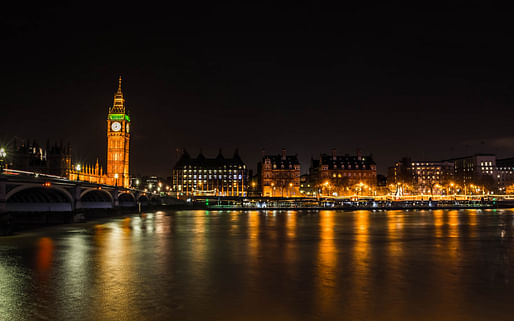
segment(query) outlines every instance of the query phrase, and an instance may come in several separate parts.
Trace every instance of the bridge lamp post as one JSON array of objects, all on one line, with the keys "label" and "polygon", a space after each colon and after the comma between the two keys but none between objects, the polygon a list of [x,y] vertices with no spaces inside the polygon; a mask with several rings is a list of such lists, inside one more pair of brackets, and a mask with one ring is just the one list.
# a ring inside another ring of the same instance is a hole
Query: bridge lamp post
[{"label": "bridge lamp post", "polygon": [[115,187],[117,187],[118,179],[119,176],[118,173],[116,173],[114,174],[115,182]]},{"label": "bridge lamp post", "polygon": [[5,159],[7,155],[7,154],[4,148],[2,148],[4,147],[0,148],[0,173],[2,173],[4,169]]},{"label": "bridge lamp post", "polygon": [[79,164],[78,163],[75,167],[77,173],[76,180],[79,181],[79,174],[81,170],[81,165]]}]

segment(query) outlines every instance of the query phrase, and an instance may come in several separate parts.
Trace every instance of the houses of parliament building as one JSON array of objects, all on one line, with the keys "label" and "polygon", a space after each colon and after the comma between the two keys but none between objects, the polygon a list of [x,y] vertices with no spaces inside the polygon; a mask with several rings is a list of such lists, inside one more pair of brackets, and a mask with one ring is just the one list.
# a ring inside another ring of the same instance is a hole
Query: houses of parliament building
[{"label": "houses of parliament building", "polygon": [[87,165],[80,165],[78,164],[70,165],[67,171],[67,175],[70,180],[77,180],[95,183],[127,187],[130,187],[129,166],[130,134],[130,124],[131,120],[128,111],[125,106],[125,100],[122,93],[121,84],[122,79],[120,75],[119,80],[118,89],[114,96],[113,106],[109,108],[107,119],[107,166],[105,171],[99,164],[97,159],[95,166]]}]

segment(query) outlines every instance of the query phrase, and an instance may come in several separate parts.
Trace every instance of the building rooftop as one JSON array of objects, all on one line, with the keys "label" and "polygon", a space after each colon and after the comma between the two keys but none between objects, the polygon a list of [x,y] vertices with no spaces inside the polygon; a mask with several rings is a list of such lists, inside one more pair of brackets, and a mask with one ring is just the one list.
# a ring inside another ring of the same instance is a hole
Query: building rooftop
[{"label": "building rooftop", "polygon": [[269,159],[272,165],[276,165],[276,168],[283,168],[287,169],[288,168],[293,167],[296,165],[300,165],[297,155],[283,155],[277,154],[279,155],[267,155],[263,156],[263,161],[264,163],[266,159]]},{"label": "building rooftop", "polygon": [[335,155],[321,154],[319,159],[312,159],[312,166],[315,168],[324,165],[328,166],[328,170],[337,169],[361,169],[370,170],[372,165],[376,165],[371,155],[363,156],[351,155],[337,156]]},{"label": "building rooftop", "polygon": [[218,168],[226,166],[241,166],[245,165],[240,157],[237,148],[231,158],[225,158],[220,149],[218,155],[214,158],[206,158],[201,151],[195,159],[184,149],[183,153],[175,165],[173,169],[178,169],[186,167],[195,167]]}]

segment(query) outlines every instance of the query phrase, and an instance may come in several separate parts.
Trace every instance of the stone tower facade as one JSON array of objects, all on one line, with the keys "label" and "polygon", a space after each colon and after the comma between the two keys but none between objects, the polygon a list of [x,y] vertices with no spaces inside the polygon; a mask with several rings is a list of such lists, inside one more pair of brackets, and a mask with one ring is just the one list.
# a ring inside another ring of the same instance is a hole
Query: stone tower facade
[{"label": "stone tower facade", "polygon": [[108,113],[107,122],[107,176],[113,185],[128,187],[130,186],[129,167],[130,133],[130,124],[131,120],[126,108],[121,87],[121,77],[120,75],[118,89],[114,97],[114,102]]}]

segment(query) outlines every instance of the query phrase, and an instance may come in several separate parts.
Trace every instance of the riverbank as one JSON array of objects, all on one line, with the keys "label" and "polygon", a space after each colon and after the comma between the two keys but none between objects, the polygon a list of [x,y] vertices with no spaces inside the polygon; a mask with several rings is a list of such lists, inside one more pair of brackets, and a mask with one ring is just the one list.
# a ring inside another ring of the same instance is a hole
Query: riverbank
[{"label": "riverbank", "polygon": [[[461,203],[447,204],[423,202],[418,204],[410,202],[396,202],[394,203],[379,203],[375,204],[371,203],[363,206],[355,205],[338,205],[326,204],[322,206],[285,206],[253,207],[230,205],[218,206],[216,205],[208,206],[203,203],[197,203],[149,206],[142,209],[142,212],[162,210],[182,211],[193,210],[220,211],[257,211],[261,212],[272,211],[317,211],[332,210],[349,212],[361,210],[378,211],[396,211],[400,210],[409,211],[434,210],[490,209],[505,208],[514,208],[514,204],[510,202],[484,203]],[[43,227],[67,224],[84,223],[101,219],[114,218],[138,213],[138,208],[124,207],[113,209],[97,209],[83,210],[76,212],[26,212],[4,213],[0,215],[0,236]]]},{"label": "riverbank", "polygon": [[[61,225],[84,223],[97,220],[113,218],[125,216],[129,214],[138,214],[138,208],[126,207],[121,207],[114,209],[94,209],[82,210],[74,212],[18,212],[4,213],[0,214],[0,236],[13,234],[18,232],[30,230],[42,227]],[[153,211],[158,210],[158,207],[145,207],[143,211]]]}]

